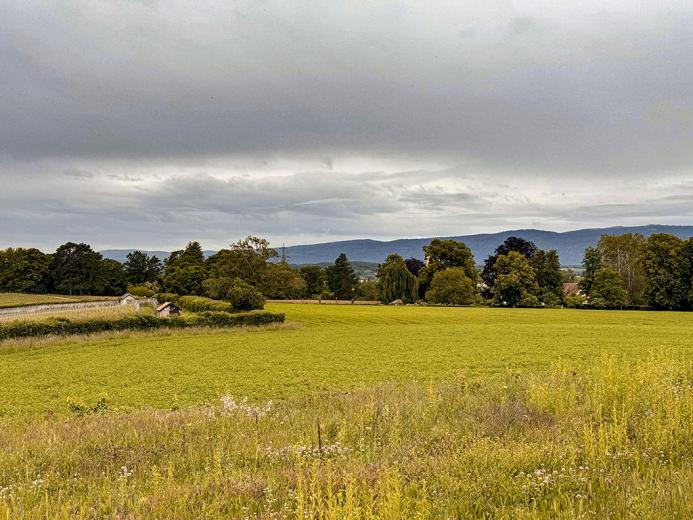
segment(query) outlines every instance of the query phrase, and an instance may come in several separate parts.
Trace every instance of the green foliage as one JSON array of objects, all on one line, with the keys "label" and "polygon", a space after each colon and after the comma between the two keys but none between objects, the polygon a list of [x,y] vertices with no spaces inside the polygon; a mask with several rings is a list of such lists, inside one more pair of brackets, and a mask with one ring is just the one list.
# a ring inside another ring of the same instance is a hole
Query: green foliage
[{"label": "green foliage", "polygon": [[[69,242],[60,246],[53,255],[48,268],[49,275],[53,289],[57,292],[68,294],[102,294],[106,280],[104,278],[103,257],[87,244],[77,244],[73,242]],[[109,264],[107,268],[110,277],[112,268]]]},{"label": "green foliage", "polygon": [[[109,331],[135,331],[173,328],[208,327],[258,326],[273,323],[283,322],[284,318],[283,314],[263,312],[237,313],[204,311],[200,313],[181,317],[167,318],[159,318],[155,316],[139,314],[117,319],[96,319],[81,321],[74,321],[64,318],[41,322],[17,321],[4,324],[0,324],[0,340],[53,335],[67,335],[90,334]],[[195,297],[183,297],[178,301],[182,300],[192,307],[201,308],[205,306],[203,303],[186,300]],[[231,306],[217,301],[227,310]],[[210,309],[214,307],[211,305],[206,306]]]},{"label": "green foliage", "polygon": [[147,282],[151,283],[156,282],[161,272],[163,267],[159,258],[155,256],[150,256],[139,250],[128,253],[126,262],[122,265],[129,283],[137,285],[142,284]]},{"label": "green foliage", "polygon": [[530,263],[535,273],[537,283],[539,287],[539,293],[542,297],[542,300],[545,304],[555,306],[560,305],[563,294],[563,277],[560,266],[560,262],[558,254],[556,250],[551,250],[547,251],[538,249],[530,259]]},{"label": "green foliage", "polygon": [[358,284],[358,278],[355,273],[345,254],[343,253],[338,256],[333,265],[326,268],[327,281],[329,290],[333,293],[336,299],[343,300],[351,300],[354,296],[354,292]]},{"label": "green foliage", "polygon": [[389,303],[396,300],[401,300],[405,303],[414,303],[418,298],[418,278],[409,271],[402,257],[396,254],[388,255],[387,261],[378,268],[378,281],[380,288],[380,299],[385,303]]},{"label": "green foliage", "polygon": [[158,293],[154,295],[156,296],[155,297],[160,304],[166,302],[170,302],[177,303],[180,297],[181,296],[175,293]]},{"label": "green foliage", "polygon": [[425,267],[425,263],[421,260],[417,258],[412,257],[404,260],[408,270],[414,275],[418,277],[421,270]]},{"label": "green foliage", "polygon": [[528,260],[520,252],[512,251],[505,255],[499,255],[494,266],[495,278],[495,284],[493,290],[493,302],[497,305],[501,305],[514,307],[518,306],[533,307],[539,304],[536,294],[539,290],[534,272]]},{"label": "green foliage", "polygon": [[156,282],[145,282],[145,283],[134,285],[131,284],[127,286],[127,292],[135,296],[146,298],[153,297],[158,293],[159,287]]},{"label": "green foliage", "polygon": [[302,277],[285,261],[273,264],[267,264],[261,288],[264,295],[272,299],[292,299],[301,297],[306,289],[306,285]]},{"label": "green foliage", "polygon": [[597,245],[597,249],[599,252],[601,265],[605,266],[618,273],[622,285],[626,292],[625,303],[631,305],[641,304],[641,294],[644,284],[644,274],[640,260],[645,239],[641,234],[633,233],[620,235],[602,235]]},{"label": "green foliage", "polygon": [[325,271],[320,265],[305,265],[300,267],[299,274],[303,279],[305,284],[304,297],[309,298],[315,298],[320,296],[327,288],[327,280]]},{"label": "green foliage", "polygon": [[[615,271],[607,267],[602,267],[595,275],[590,294],[590,305],[596,308],[613,308],[622,306],[626,304],[627,293],[622,286],[622,280],[620,275]],[[597,305],[594,300],[599,300]]]},{"label": "green foliage", "polygon": [[[220,278],[209,278],[204,283],[206,294],[216,300],[227,300],[231,305],[231,310],[246,310],[263,309],[265,302],[265,298],[258,290],[249,284],[238,278],[231,279],[226,277]],[[220,308],[214,309],[203,309],[206,310],[224,310]]]},{"label": "green foliage", "polygon": [[380,301],[381,299],[380,288],[379,283],[375,280],[361,280],[358,285],[355,292],[355,300],[364,301]]},{"label": "green foliage", "polygon": [[202,265],[205,261],[203,250],[199,242],[195,241],[189,242],[184,250],[179,250],[172,252],[170,256],[164,261],[164,266],[166,270],[176,267],[195,265]]},{"label": "green foliage", "polygon": [[435,273],[429,289],[426,293],[426,301],[435,304],[460,305],[468,305],[474,303],[475,299],[475,289],[465,270],[459,267],[451,267]]},{"label": "green foliage", "polygon": [[690,266],[687,251],[682,240],[672,235],[666,234],[653,234],[643,244],[641,260],[646,279],[644,293],[647,300],[653,306],[663,309],[681,309],[687,307],[690,288]]},{"label": "green foliage", "polygon": [[[544,519],[567,518],[687,518],[692,491],[690,425],[692,421],[690,316],[679,313],[657,313],[465,308],[276,305],[304,326],[292,330],[214,331],[153,334],[85,341],[57,340],[48,347],[13,351],[3,344],[0,378],[4,383],[0,398],[0,518],[315,518],[336,519],[463,518]],[[87,412],[75,418],[65,403],[70,396]],[[92,413],[104,391],[108,396],[106,413]]]},{"label": "green foliage", "polygon": [[43,253],[37,249],[10,248],[5,250],[0,250],[0,292],[12,292],[43,293],[47,292],[49,283],[49,272],[50,256]]},{"label": "green foliage", "polygon": [[180,294],[191,295],[199,295],[203,294],[203,283],[207,276],[207,271],[204,265],[194,264],[178,264],[166,269],[163,280],[163,284],[166,290]]},{"label": "green foliage", "polygon": [[265,298],[257,289],[239,278],[235,278],[232,284],[226,294],[226,298],[231,304],[234,310],[247,310],[262,309],[265,304]]},{"label": "green foliage", "polygon": [[594,247],[589,247],[585,249],[582,265],[584,269],[580,283],[580,288],[586,295],[590,295],[592,285],[596,274],[602,267],[602,256],[600,250]]},{"label": "green foliage", "polygon": [[566,296],[564,299],[565,306],[568,308],[583,308],[586,303],[586,299],[584,295],[580,294],[581,295],[574,295]]},{"label": "green foliage", "polygon": [[529,261],[537,251],[537,246],[532,242],[518,237],[510,236],[502,244],[497,247],[493,255],[491,255],[484,261],[484,268],[481,277],[489,292],[488,296],[492,290],[496,282],[497,271],[495,267],[499,256],[506,256],[511,252],[516,252],[522,255]]},{"label": "green foliage", "polygon": [[466,244],[462,242],[450,240],[433,239],[429,245],[423,247],[427,262],[427,265],[419,271],[420,292],[426,293],[436,272],[452,267],[462,268],[469,279],[475,284],[478,277],[475,267],[473,254]]},{"label": "green foliage", "polygon": [[108,412],[108,407],[107,398],[103,395],[95,404],[91,405],[86,404],[80,401],[76,401],[69,398],[67,404],[71,413],[78,416],[82,416],[92,414],[98,414]]},{"label": "green foliage", "polygon": [[232,305],[230,303],[199,296],[194,296],[189,295],[185,296],[182,296],[176,299],[175,304],[184,309],[191,312],[215,311],[222,312],[231,312],[234,310]]},{"label": "green foliage", "polygon": [[273,258],[277,256],[277,252],[269,246],[269,242],[265,239],[253,236],[250,236],[231,245],[229,249],[221,250],[207,260],[207,265],[210,277],[239,278],[261,290],[266,289],[264,285],[269,262]]}]

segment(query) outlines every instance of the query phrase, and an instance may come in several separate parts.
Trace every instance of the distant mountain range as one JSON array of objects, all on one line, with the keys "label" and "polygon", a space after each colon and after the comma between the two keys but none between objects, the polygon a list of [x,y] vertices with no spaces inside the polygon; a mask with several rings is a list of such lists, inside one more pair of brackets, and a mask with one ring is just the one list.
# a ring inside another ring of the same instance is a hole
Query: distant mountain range
[{"label": "distant mountain range", "polygon": [[[646,225],[648,226],[595,228],[564,232],[555,232],[531,229],[511,230],[497,233],[439,237],[463,241],[471,248],[477,264],[481,264],[488,255],[492,254],[496,247],[510,236],[517,236],[533,242],[541,249],[557,249],[563,266],[576,266],[581,264],[584,249],[597,243],[602,234],[642,233],[645,237],[655,233],[669,233],[684,239],[693,236],[693,226]],[[285,252],[291,264],[303,264],[332,262],[341,253],[345,253],[351,261],[381,263],[390,253],[397,253],[406,258],[412,257],[423,258],[422,247],[430,242],[433,238],[416,238],[385,241],[362,239],[293,246],[286,247]],[[100,251],[105,256],[122,262],[131,250],[126,249]],[[170,253],[163,251],[145,251],[162,259],[167,257]],[[215,251],[205,251],[206,256],[211,255]]]}]

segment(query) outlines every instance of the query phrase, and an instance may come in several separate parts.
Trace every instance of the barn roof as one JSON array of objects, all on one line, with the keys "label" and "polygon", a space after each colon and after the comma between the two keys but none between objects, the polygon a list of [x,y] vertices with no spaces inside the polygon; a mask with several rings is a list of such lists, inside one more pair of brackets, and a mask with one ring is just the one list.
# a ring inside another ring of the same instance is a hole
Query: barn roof
[{"label": "barn roof", "polygon": [[161,311],[170,306],[176,307],[175,306],[172,302],[164,302],[156,308],[157,313],[158,312]]},{"label": "barn roof", "polygon": [[579,284],[575,282],[569,282],[563,284],[563,292],[564,296],[575,296],[579,294],[580,292]]},{"label": "barn roof", "polygon": [[135,296],[128,292],[119,297],[119,300],[122,300],[128,297],[131,297],[136,298]]}]

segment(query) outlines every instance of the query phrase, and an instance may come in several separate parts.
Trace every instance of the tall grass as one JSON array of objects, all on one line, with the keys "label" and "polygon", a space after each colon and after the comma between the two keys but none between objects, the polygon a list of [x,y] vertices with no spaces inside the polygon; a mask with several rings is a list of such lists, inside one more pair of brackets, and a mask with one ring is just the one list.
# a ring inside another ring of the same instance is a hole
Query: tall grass
[{"label": "tall grass", "polygon": [[108,410],[108,398],[92,403],[71,402],[74,417],[17,418],[0,421],[0,518],[316,518],[335,519],[386,518],[690,518],[693,487],[693,365],[690,359],[664,353],[633,361],[608,356],[586,365],[556,365],[547,372],[461,377],[435,384],[386,384],[340,393],[317,394],[275,403],[249,403],[227,396],[214,405],[176,410]]},{"label": "tall grass", "polygon": [[24,314],[0,315],[0,323],[7,323],[15,321],[45,321],[56,318],[65,318],[76,321],[86,321],[96,319],[116,319],[137,314],[154,315],[154,309],[150,306],[141,306],[138,312],[133,305],[113,305],[115,306],[88,308],[64,309],[43,309],[39,311]]}]

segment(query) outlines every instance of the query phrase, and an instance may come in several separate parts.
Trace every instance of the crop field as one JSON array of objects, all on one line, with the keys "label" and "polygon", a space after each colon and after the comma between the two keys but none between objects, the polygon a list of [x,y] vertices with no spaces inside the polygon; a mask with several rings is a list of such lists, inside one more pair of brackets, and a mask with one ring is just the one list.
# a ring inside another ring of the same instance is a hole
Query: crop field
[{"label": "crop field", "polygon": [[67,309],[54,310],[52,309],[43,309],[39,311],[24,314],[8,315],[0,315],[0,324],[15,321],[37,321],[39,322],[59,318],[65,318],[76,321],[82,320],[105,319],[115,319],[132,315],[137,313],[144,314],[154,314],[154,309],[150,306],[141,306],[139,312],[136,311],[133,305],[87,308]]},{"label": "crop field", "polygon": [[45,294],[0,293],[0,308],[22,306],[46,304],[71,303],[86,301],[99,301],[113,299],[113,297],[97,296],[76,296]]},{"label": "crop field", "polygon": [[287,313],[287,325],[253,330],[205,330],[168,333],[126,333],[100,337],[12,340],[0,344],[0,518],[684,518],[693,514],[693,314],[675,313],[517,309],[292,305],[272,304],[267,309]]}]

